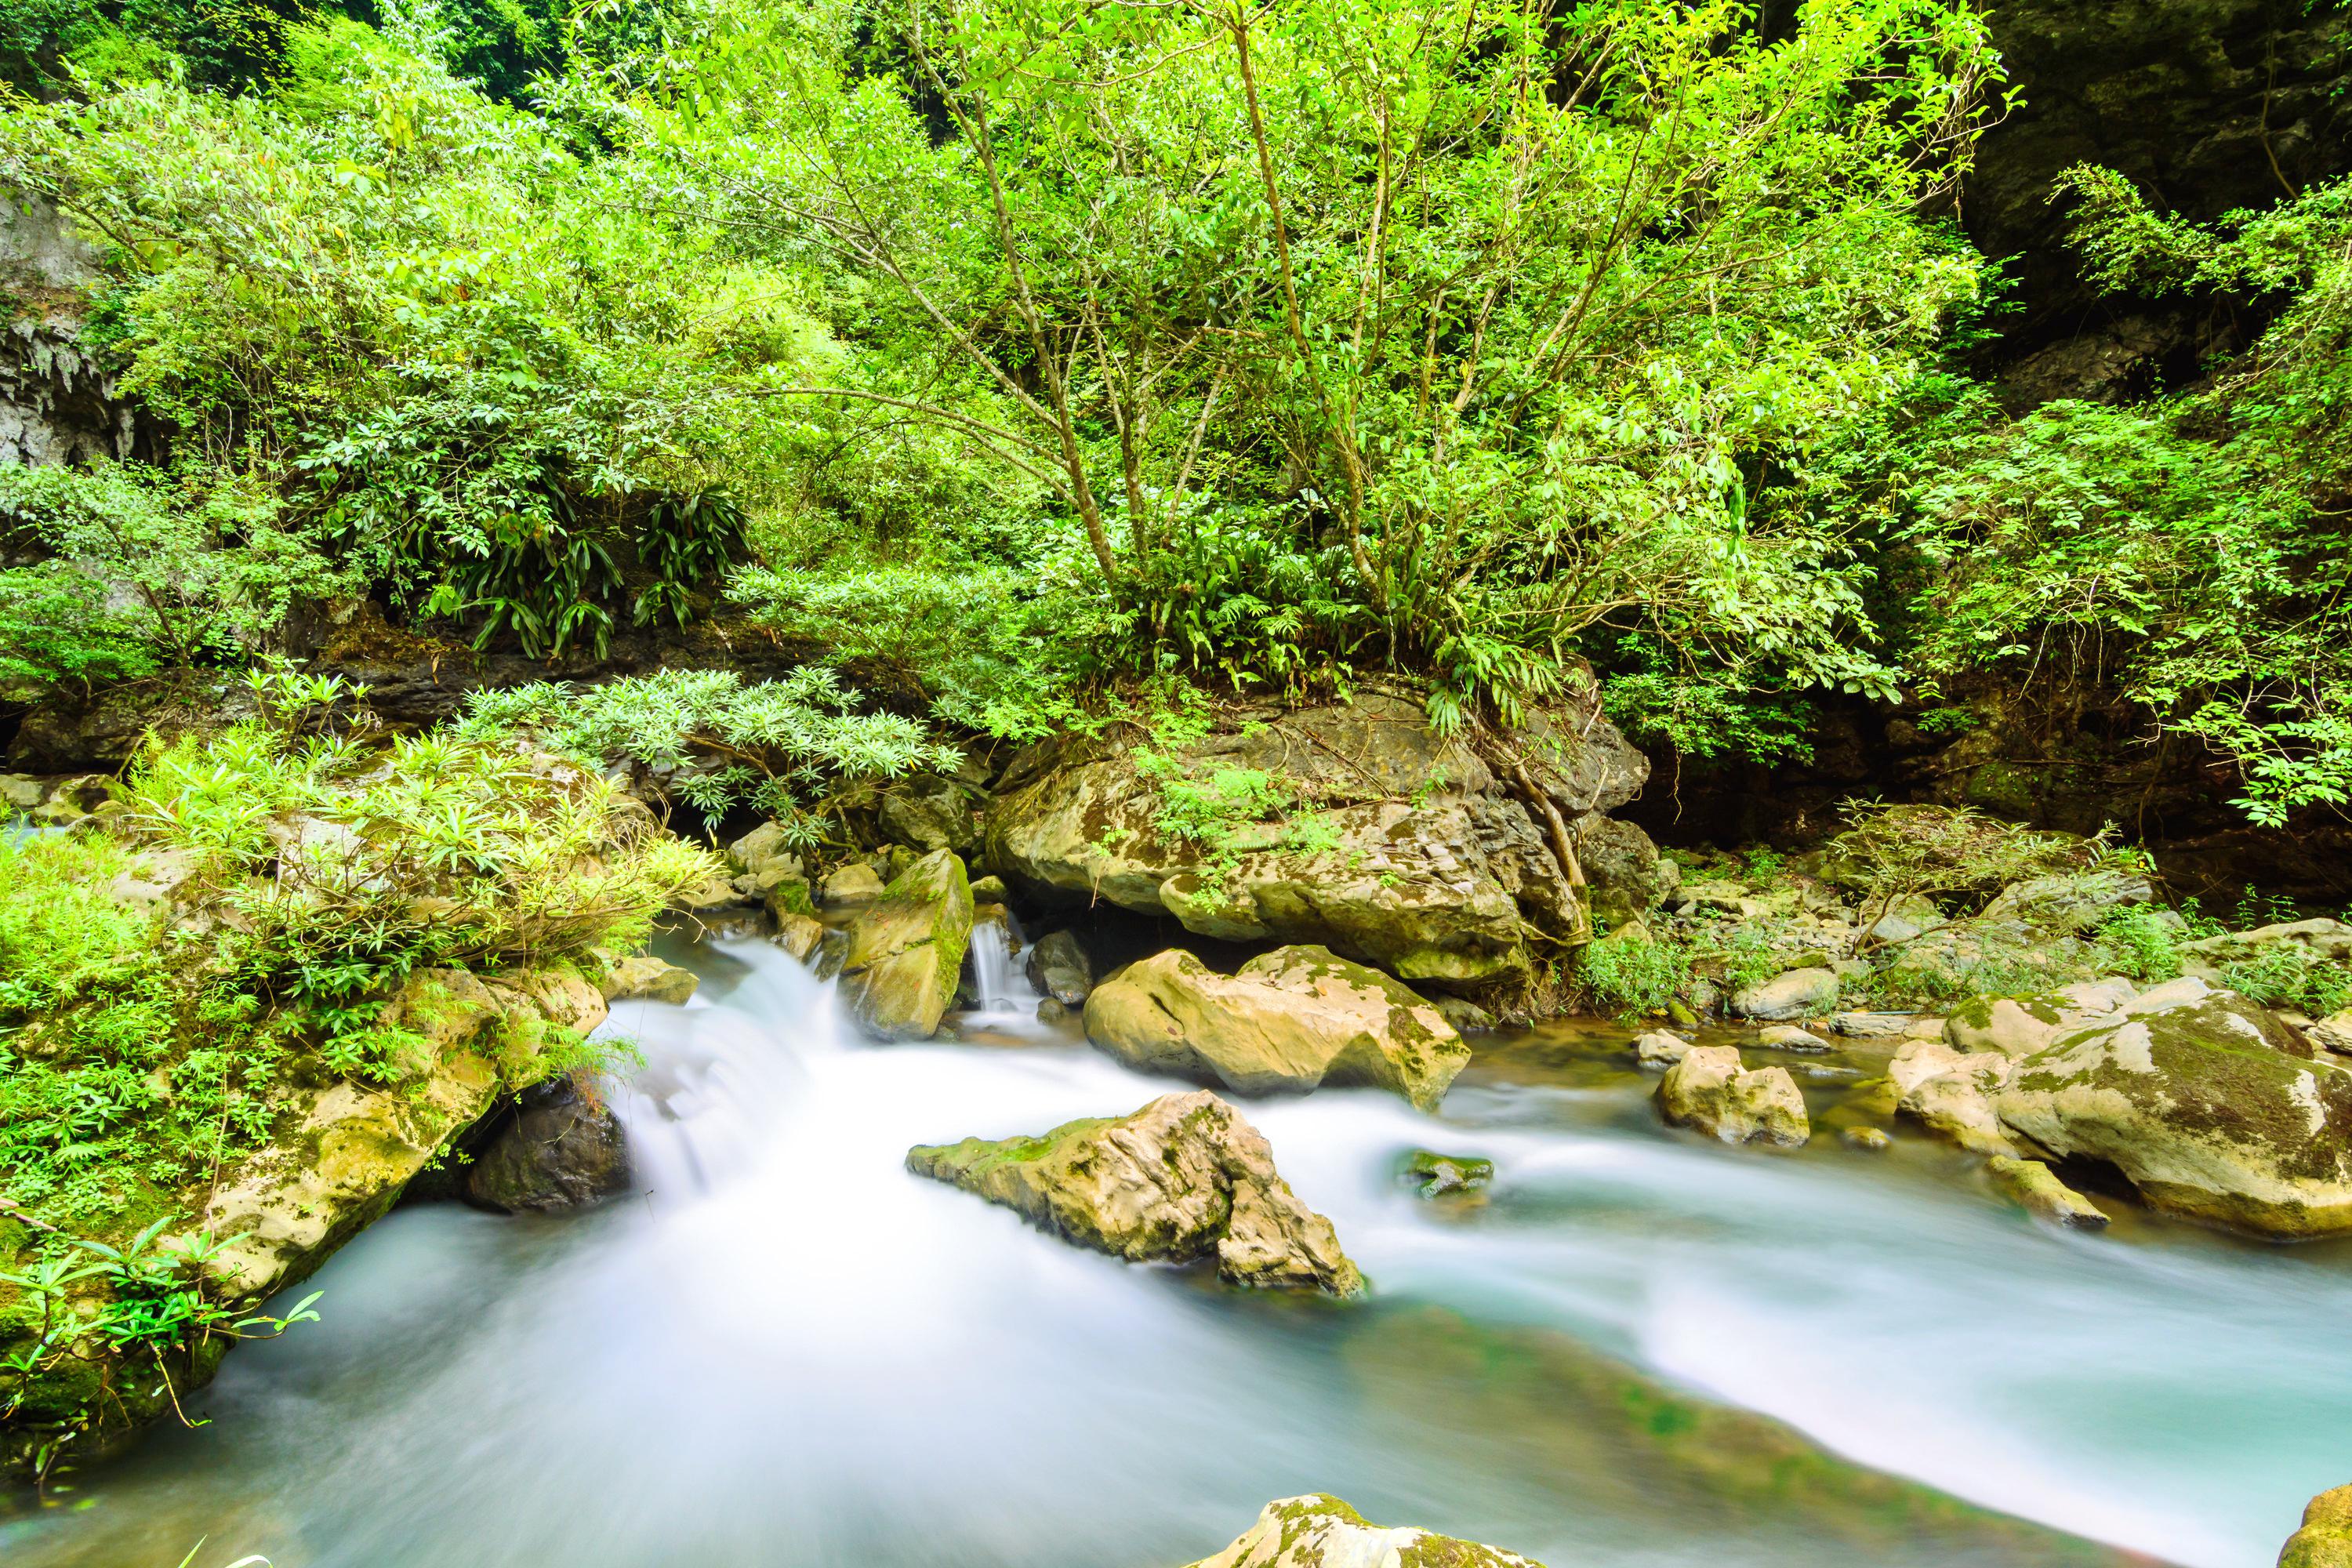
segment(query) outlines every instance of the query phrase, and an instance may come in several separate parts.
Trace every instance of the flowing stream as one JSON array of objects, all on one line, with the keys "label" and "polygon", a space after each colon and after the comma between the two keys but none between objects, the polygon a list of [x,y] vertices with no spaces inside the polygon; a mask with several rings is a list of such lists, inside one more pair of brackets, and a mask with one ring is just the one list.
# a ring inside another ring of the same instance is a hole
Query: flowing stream
[{"label": "flowing stream", "polygon": [[[868,1046],[838,1023],[831,990],[761,942],[682,948],[704,985],[688,1008],[626,1003],[614,1018],[647,1058],[624,1091],[640,1190],[580,1216],[509,1220],[441,1203],[400,1209],[320,1272],[324,1321],[237,1351],[200,1402],[210,1426],[154,1433],[125,1460],[84,1468],[63,1503],[0,1522],[0,1559],[14,1568],[171,1568],[204,1537],[196,1568],[261,1552],[278,1568],[614,1568],[740,1563],[801,1568],[1168,1568],[1220,1549],[1273,1497],[1330,1489],[1378,1521],[1420,1523],[1570,1564],[2052,1563],[2074,1548],[2032,1531],[1895,1523],[1778,1450],[1767,1481],[1740,1467],[1752,1420],[1727,1437],[1618,1367],[1785,1420],[1840,1453],[2033,1521],[2199,1568],[2266,1565],[2311,1492],[2352,1479],[2352,1254],[2260,1247],[2131,1215],[2103,1237],[2040,1229],[1965,1176],[1962,1158],[1909,1136],[1885,1155],[1848,1152],[1826,1136],[1795,1156],[1720,1149],[1657,1126],[1638,1079],[1601,1049],[1622,1033],[1561,1028],[1485,1047],[1433,1119],[1369,1090],[1245,1103],[1295,1188],[1331,1217],[1375,1289],[1359,1306],[1234,1293],[1194,1270],[1128,1267],[1037,1233],[1010,1213],[902,1171],[907,1146],[1131,1110],[1167,1088],[1025,1020],[1010,941],[980,1029],[961,1044]],[[1396,1181],[1395,1161],[1417,1145],[1493,1157],[1499,1176],[1485,1201],[1427,1203]]]}]

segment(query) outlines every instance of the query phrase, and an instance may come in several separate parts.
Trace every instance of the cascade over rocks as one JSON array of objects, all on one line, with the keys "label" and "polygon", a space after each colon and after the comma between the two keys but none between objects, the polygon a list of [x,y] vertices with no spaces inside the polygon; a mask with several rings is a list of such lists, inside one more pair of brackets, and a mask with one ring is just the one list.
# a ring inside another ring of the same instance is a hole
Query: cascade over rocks
[{"label": "cascade over rocks", "polygon": [[1227,1103],[1204,1090],[1163,1096],[1125,1118],[1074,1121],[1036,1137],[915,1147],[907,1157],[911,1172],[956,1185],[1020,1213],[1044,1229],[1131,1262],[1192,1260],[1214,1255],[1221,1278],[1238,1286],[1310,1288],[1343,1297],[1361,1293],[1362,1277],[1341,1250],[1329,1221],[1304,1205],[1277,1173],[1265,1139]]},{"label": "cascade over rocks", "polygon": [[1189,1568],[1541,1568],[1541,1564],[1508,1552],[1409,1527],[1388,1528],[1370,1524],[1348,1504],[1332,1495],[1317,1494],[1271,1501],[1252,1527],[1221,1552]]},{"label": "cascade over rocks", "polygon": [[2150,1205],[2258,1234],[2294,1239],[2352,1232],[2352,1069],[2322,1057],[2263,1008],[2237,994],[2190,977],[2159,985],[2126,1004],[2111,1018],[2067,1034],[2021,1060],[1993,1102],[2007,1131],[2055,1155],[2101,1161],[2119,1170]]},{"label": "cascade over rocks", "polygon": [[[1174,747],[1148,771],[1137,759],[1143,746],[1107,735],[1054,738],[1024,750],[1007,768],[986,819],[987,865],[1037,902],[1079,907],[1098,898],[1138,912],[1171,915],[1193,933],[1231,940],[1316,942],[1410,980],[1466,987],[1528,972],[1527,926],[1561,936],[1581,925],[1581,900],[1562,876],[1539,822],[1466,744],[1434,735],[1416,698],[1372,689],[1344,704],[1256,714],[1239,731]],[[1542,787],[1553,808],[1572,824],[1633,798],[1647,776],[1648,763],[1598,716],[1575,727],[1530,727]],[[1168,785],[1211,787],[1244,780],[1289,798],[1282,821],[1235,821],[1189,837],[1168,808]],[[1624,832],[1612,837],[1612,859],[1633,877],[1643,852]]]},{"label": "cascade over rocks", "polygon": [[940,849],[920,858],[879,891],[879,896],[860,909],[850,928],[849,946],[841,969],[844,994],[854,1014],[868,1027],[887,1037],[927,1038],[934,1034],[955,994],[974,921],[974,907],[964,864],[952,851]]},{"label": "cascade over rocks", "polygon": [[1255,958],[1233,976],[1219,975],[1187,952],[1170,950],[1129,966],[1093,990],[1083,1015],[1088,1037],[1099,1047],[1139,1070],[1213,1079],[1244,1093],[1312,1089],[1325,1083],[1391,1089],[1424,1110],[1433,1109],[1471,1053],[1436,1007],[1382,973],[1337,957],[1322,946],[1291,946]]}]

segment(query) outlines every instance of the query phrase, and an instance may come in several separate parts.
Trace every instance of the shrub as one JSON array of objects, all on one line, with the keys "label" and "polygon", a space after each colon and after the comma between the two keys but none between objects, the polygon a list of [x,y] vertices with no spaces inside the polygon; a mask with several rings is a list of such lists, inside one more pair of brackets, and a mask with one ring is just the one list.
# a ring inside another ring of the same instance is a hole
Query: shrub
[{"label": "shrub", "polygon": [[1586,944],[1577,954],[1575,973],[1585,993],[1586,1005],[1593,1012],[1628,1020],[1662,1010],[1687,991],[1693,980],[1691,951],[1679,940],[1633,940],[1622,934]]}]

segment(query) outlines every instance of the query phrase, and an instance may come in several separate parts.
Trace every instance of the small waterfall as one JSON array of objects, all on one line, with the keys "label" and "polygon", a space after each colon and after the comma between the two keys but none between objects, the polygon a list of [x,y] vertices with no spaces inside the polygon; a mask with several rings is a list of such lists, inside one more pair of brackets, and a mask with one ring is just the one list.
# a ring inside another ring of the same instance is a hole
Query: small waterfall
[{"label": "small waterfall", "polygon": [[1025,945],[1011,912],[999,907],[985,910],[972,927],[968,952],[974,1017],[992,1023],[1033,1018],[1040,995],[1025,976],[1023,966]]}]

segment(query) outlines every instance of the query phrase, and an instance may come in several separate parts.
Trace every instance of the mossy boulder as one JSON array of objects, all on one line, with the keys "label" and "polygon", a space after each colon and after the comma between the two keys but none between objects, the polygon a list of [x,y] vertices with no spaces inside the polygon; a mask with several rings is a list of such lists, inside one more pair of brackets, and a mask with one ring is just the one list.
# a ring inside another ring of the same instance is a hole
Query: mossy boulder
[{"label": "mossy boulder", "polygon": [[955,994],[973,925],[975,910],[963,862],[952,852],[942,848],[916,860],[882,889],[880,897],[860,910],[850,929],[849,945],[841,971],[844,993],[855,1016],[870,1029],[889,1037],[928,1038],[934,1034]]},{"label": "mossy boulder", "polygon": [[2288,1239],[2352,1232],[2352,1070],[2319,1054],[2265,1010],[2244,997],[2190,977],[2159,986],[2128,1003],[2114,1018],[2067,1034],[2021,1061],[1993,1103],[2008,1131],[2054,1155],[2099,1161],[2116,1168],[2151,1205],[2256,1234]]},{"label": "mossy boulder", "polygon": [[1129,966],[1094,989],[1085,1004],[1086,1032],[1098,1047],[1138,1069],[1213,1080],[1245,1093],[1312,1089],[1326,1083],[1390,1089],[1423,1110],[1433,1109],[1471,1054],[1468,1047],[1433,1005],[1385,973],[1337,957],[1325,947],[1304,945],[1283,948],[1254,959],[1231,977],[1216,973],[1190,953],[1172,949]]},{"label": "mossy boulder", "polygon": [[2021,1153],[2000,1121],[1992,1099],[2010,1080],[2015,1067],[2012,1058],[2000,1051],[1963,1051],[1943,1040],[1914,1039],[1901,1047],[1889,1065],[1888,1080],[1897,1096],[1897,1109],[1967,1151],[1994,1156],[2019,1157]]},{"label": "mossy boulder", "polygon": [[1162,1096],[1126,1118],[1072,1121],[1040,1136],[914,1148],[907,1158],[911,1172],[956,1185],[1020,1213],[1044,1229],[1129,1261],[1188,1261],[1214,1256],[1221,1278],[1240,1286],[1313,1289],[1345,1297],[1361,1292],[1362,1277],[1342,1251],[1329,1221],[1307,1208],[1276,1173],[1266,1140],[1229,1105],[1206,1090]]},{"label": "mossy boulder", "polygon": [[[1318,943],[1412,981],[1465,988],[1528,972],[1528,924],[1561,935],[1580,922],[1580,902],[1553,858],[1537,818],[1460,740],[1434,734],[1416,697],[1369,689],[1345,704],[1246,713],[1234,730],[1170,746],[1109,734],[1045,741],[1017,755],[1001,780],[986,822],[987,862],[1033,901],[1078,907],[1101,900],[1138,912],[1171,915],[1193,933],[1230,940]],[[1648,764],[1598,717],[1561,725],[1530,724],[1534,779],[1565,818],[1609,809],[1637,793]],[[1204,821],[1171,809],[1176,797],[1233,804]]]},{"label": "mossy boulder", "polygon": [[646,953],[611,961],[606,966],[599,988],[605,1002],[645,999],[679,1006],[693,997],[698,986],[698,977],[691,971]]},{"label": "mossy boulder", "polygon": [[2109,1225],[2109,1217],[2090,1201],[2065,1184],[2046,1164],[2037,1161],[1995,1156],[1989,1163],[1988,1171],[1994,1184],[2029,1213],[2051,1223],[2075,1227],[2098,1228]]},{"label": "mossy boulder", "polygon": [[2344,1486],[2319,1494],[2311,1500],[2304,1513],[2301,1528],[2285,1542],[2278,1560],[2278,1568],[2352,1568],[2352,1486]]},{"label": "mossy boulder", "polygon": [[1657,1102],[1668,1122],[1693,1127],[1725,1143],[1759,1142],[1785,1146],[1801,1145],[1810,1136],[1810,1125],[1801,1095],[1785,1068],[1745,1068],[1734,1047],[1694,1047],[1670,1068],[1657,1092]]},{"label": "mossy boulder", "polygon": [[1400,1163],[1400,1178],[1413,1186],[1420,1196],[1431,1199],[1470,1191],[1487,1185],[1495,1176],[1493,1161],[1480,1156],[1443,1154],[1425,1149],[1412,1150]]},{"label": "mossy boulder", "polygon": [[1384,1527],[1370,1524],[1347,1503],[1326,1493],[1270,1501],[1253,1526],[1221,1552],[1190,1568],[1542,1568],[1531,1560],[1508,1552],[1409,1527]]},{"label": "mossy boulder", "polygon": [[570,971],[514,971],[491,984],[464,970],[433,970],[413,974],[383,1012],[383,1024],[416,1037],[407,1058],[415,1076],[398,1089],[385,1089],[341,1079],[294,1091],[278,1117],[282,1131],[219,1187],[204,1211],[200,1225],[228,1241],[207,1266],[213,1279],[234,1295],[256,1299],[305,1278],[342,1243],[389,1209],[413,1178],[496,1103],[504,1084],[530,1081],[534,1059],[557,1034],[572,1038],[604,1022],[606,1007],[596,990]]},{"label": "mossy boulder", "polygon": [[1088,955],[1074,932],[1062,929],[1049,933],[1035,942],[1026,961],[1025,975],[1040,993],[1066,1007],[1082,1006],[1094,987],[1094,970]]},{"label": "mossy boulder", "polygon": [[1806,965],[1738,989],[1732,998],[1728,1008],[1734,1015],[1759,1022],[1777,1022],[1825,1016],[1834,1009],[1840,994],[1840,976],[1824,963]]}]

